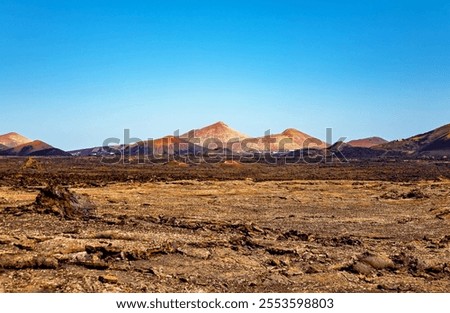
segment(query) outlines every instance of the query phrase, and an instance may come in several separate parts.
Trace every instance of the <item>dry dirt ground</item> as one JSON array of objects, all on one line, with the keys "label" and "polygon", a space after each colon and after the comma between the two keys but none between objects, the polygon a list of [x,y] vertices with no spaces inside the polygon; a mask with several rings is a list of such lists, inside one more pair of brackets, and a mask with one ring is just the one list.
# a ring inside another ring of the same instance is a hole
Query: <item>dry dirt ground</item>
[{"label": "dry dirt ground", "polygon": [[[0,159],[0,292],[450,292],[450,165],[446,163],[374,163],[368,164],[275,166],[230,164],[226,165],[182,166],[176,163],[147,166],[101,166],[92,160],[18,159]],[[29,208],[42,188],[49,182],[65,186],[78,195],[87,195],[96,208],[94,216],[83,219],[69,219]]]}]

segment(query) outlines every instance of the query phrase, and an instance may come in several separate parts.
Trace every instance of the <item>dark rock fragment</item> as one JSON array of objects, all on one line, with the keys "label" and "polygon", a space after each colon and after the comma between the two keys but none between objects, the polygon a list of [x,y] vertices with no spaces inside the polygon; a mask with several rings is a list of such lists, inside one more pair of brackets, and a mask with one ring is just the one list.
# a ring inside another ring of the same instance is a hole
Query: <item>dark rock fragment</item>
[{"label": "dark rock fragment", "polygon": [[35,211],[42,214],[53,214],[61,217],[65,219],[88,219],[95,216],[95,206],[86,195],[80,195],[75,193],[64,187],[50,185],[40,191],[34,203],[30,207]]}]

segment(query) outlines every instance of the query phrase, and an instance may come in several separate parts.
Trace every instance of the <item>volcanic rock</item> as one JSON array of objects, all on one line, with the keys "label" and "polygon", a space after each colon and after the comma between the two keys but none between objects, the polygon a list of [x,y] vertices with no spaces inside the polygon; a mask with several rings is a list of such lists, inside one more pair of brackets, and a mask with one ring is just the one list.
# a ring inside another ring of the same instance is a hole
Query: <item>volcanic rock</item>
[{"label": "volcanic rock", "polygon": [[79,195],[61,186],[48,186],[40,191],[35,201],[30,207],[35,211],[45,214],[53,214],[61,217],[65,219],[89,219],[95,215],[95,206],[86,195]]}]

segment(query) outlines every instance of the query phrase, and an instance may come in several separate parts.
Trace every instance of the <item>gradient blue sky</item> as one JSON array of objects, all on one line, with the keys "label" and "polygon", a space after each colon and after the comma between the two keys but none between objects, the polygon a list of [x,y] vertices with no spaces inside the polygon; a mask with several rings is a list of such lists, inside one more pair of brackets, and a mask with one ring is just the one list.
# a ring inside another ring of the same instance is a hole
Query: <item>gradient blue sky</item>
[{"label": "gradient blue sky", "polygon": [[293,127],[325,140],[326,127],[332,127],[335,138],[345,136],[350,139],[375,135],[390,139],[403,138],[450,123],[450,1],[231,1],[94,1],[15,1],[1,0],[0,5],[0,133],[15,131],[34,139],[38,138],[65,150],[101,145],[106,137],[123,137],[123,128],[130,128],[132,135],[142,138],[165,136],[177,129],[184,131],[222,120],[234,128],[253,136],[261,136],[267,128],[277,133],[288,127]]}]

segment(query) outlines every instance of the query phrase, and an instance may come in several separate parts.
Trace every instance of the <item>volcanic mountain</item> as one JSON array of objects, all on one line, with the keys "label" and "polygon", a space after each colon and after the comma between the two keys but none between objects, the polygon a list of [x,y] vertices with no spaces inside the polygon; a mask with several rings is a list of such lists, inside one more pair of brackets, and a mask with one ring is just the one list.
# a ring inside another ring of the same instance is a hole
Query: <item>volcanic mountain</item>
[{"label": "volcanic mountain", "polygon": [[442,155],[450,155],[450,123],[428,132],[405,139],[392,141],[378,146],[376,148],[402,152],[410,155],[419,154]]},{"label": "volcanic mountain", "polygon": [[386,152],[386,150],[377,148],[379,149],[373,148],[378,146],[367,147],[361,146],[354,146],[344,142],[338,141],[332,145],[327,148],[325,152],[329,156],[333,154],[342,160],[345,159],[349,160],[354,159],[370,159],[382,157]]},{"label": "volcanic mountain", "polygon": [[128,145],[123,148],[124,155],[134,155],[146,156],[169,155],[178,154],[182,155],[189,154],[199,154],[203,153],[203,149],[198,145],[194,144],[183,138],[171,136],[167,136],[162,138],[153,140],[143,141]]},{"label": "volcanic mountain", "polygon": [[388,142],[388,141],[382,138],[378,137],[370,137],[368,138],[358,139],[347,142],[348,145],[355,147],[359,147],[368,148],[382,144],[384,144]]},{"label": "volcanic mountain", "polygon": [[195,129],[178,137],[168,136],[158,139],[143,141],[129,145],[118,145],[111,150],[100,147],[73,151],[73,155],[103,155],[120,152],[126,155],[139,155],[190,154],[202,154],[206,152],[216,153],[223,151],[231,151],[239,153],[248,151],[252,152],[259,151],[300,151],[306,148],[312,148],[317,151],[327,147],[326,151],[316,153],[331,153],[338,150],[350,158],[409,157],[420,156],[424,154],[445,155],[450,155],[450,124],[443,126],[432,131],[402,140],[398,140],[386,143],[384,139],[375,137],[353,140],[347,143],[340,143],[338,147],[334,145],[329,147],[322,141],[298,130],[290,128],[278,134],[270,134],[264,137],[252,138],[231,128],[223,122],[219,122],[199,129]]},{"label": "volcanic mountain", "polygon": [[19,145],[15,146],[11,148],[0,151],[0,155],[21,156],[66,156],[70,155],[62,150],[55,148],[48,144],[44,142],[39,140],[29,142]]},{"label": "volcanic mountain", "polygon": [[264,137],[253,138],[248,140],[248,143],[244,144],[247,148],[254,149],[260,151],[290,151],[310,148],[317,149],[321,149],[326,147],[326,143],[325,143],[319,139],[302,132],[293,128],[289,128],[279,134],[271,134]]},{"label": "volcanic mountain", "polygon": [[122,154],[125,156],[137,156],[148,157],[164,155],[170,155],[177,154],[181,155],[192,154],[199,154],[203,153],[203,149],[198,145],[191,143],[187,139],[173,136],[166,136],[162,138],[147,140],[125,145],[106,146],[104,147],[100,146],[92,148],[88,148],[70,151],[68,152],[74,156],[104,156],[114,154]]},{"label": "volcanic mountain", "polygon": [[206,149],[231,149],[234,151],[240,151],[240,144],[235,143],[243,140],[249,137],[248,136],[233,129],[223,122],[219,121],[219,122],[213,124],[199,129],[194,129],[180,136],[180,138],[185,139],[194,144],[200,145]]},{"label": "volcanic mountain", "polygon": [[287,129],[279,134],[274,134],[269,136],[252,138],[231,128],[223,122],[217,122],[217,123],[198,129],[193,130],[180,136],[182,138],[187,138],[190,142],[202,145],[206,149],[227,149],[235,152],[250,151],[278,151],[293,150],[305,148],[325,148],[326,144],[320,140],[309,135],[292,128]]},{"label": "volcanic mountain", "polygon": [[13,132],[8,133],[3,135],[0,135],[0,145],[6,147],[6,148],[10,148],[27,143],[31,142],[32,140],[14,132]]}]

